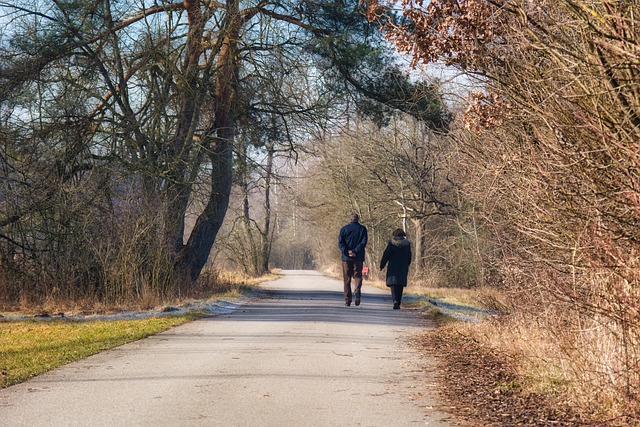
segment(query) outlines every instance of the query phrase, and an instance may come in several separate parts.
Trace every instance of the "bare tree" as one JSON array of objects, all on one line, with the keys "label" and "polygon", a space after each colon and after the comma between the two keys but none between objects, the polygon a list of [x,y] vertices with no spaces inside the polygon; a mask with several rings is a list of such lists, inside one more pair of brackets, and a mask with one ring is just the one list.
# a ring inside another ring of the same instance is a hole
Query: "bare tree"
[{"label": "bare tree", "polygon": [[[459,132],[458,139],[469,160],[464,164],[478,179],[466,183],[467,194],[476,201],[480,220],[493,230],[494,240],[501,243],[503,280],[519,295],[518,303],[548,311],[551,304],[557,304],[555,333],[572,343],[563,347],[570,359],[585,364],[575,370],[581,383],[590,384],[586,408],[591,398],[615,401],[623,414],[638,417],[639,340],[637,254],[638,234],[638,185],[640,174],[637,145],[639,100],[638,79],[639,72],[637,31],[639,6],[636,2],[586,1],[547,1],[474,0],[444,1],[406,1],[401,11],[404,23],[388,7],[392,2],[368,1],[370,18],[378,21],[387,35],[403,51],[411,54],[415,63],[443,60],[478,77],[479,91],[471,95],[466,117],[469,132]],[[590,350],[603,341],[612,345],[606,354]],[[567,325],[573,325],[576,332],[567,338]],[[588,334],[590,326],[599,333]],[[591,361],[583,354],[593,354]]]},{"label": "bare tree", "polygon": [[[406,230],[415,246],[415,260],[412,270],[415,278],[440,275],[439,285],[475,286],[482,283],[483,272],[475,250],[469,257],[460,255],[463,246],[476,239],[459,224],[467,219],[462,209],[464,204],[451,175],[457,153],[451,139],[429,130],[426,124],[407,116],[390,118],[388,126],[381,128],[369,122],[357,122],[349,132],[322,140],[319,149],[322,158],[314,162],[310,169],[304,206],[309,209],[321,236],[333,236],[350,211],[357,211],[369,229],[369,243],[367,249],[367,263],[374,271],[392,230],[399,227]],[[327,239],[320,247],[335,251],[335,238]],[[338,218],[330,212],[341,212]],[[323,259],[332,259],[325,254]]]}]

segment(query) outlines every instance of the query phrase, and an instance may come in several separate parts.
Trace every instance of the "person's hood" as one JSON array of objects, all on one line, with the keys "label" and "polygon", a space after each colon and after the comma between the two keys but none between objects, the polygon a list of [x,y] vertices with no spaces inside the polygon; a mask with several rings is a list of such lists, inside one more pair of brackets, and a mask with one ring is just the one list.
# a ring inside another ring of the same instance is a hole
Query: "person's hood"
[{"label": "person's hood", "polygon": [[395,237],[391,240],[391,243],[395,246],[400,247],[409,246],[410,244],[409,240],[405,238],[401,238]]}]

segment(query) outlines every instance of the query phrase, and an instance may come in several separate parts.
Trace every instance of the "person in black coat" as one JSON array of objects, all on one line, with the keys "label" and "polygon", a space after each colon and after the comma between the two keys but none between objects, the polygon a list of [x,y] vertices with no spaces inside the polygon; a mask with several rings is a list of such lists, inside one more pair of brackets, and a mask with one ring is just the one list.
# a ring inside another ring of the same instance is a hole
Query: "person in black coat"
[{"label": "person in black coat", "polygon": [[345,305],[350,306],[352,299],[351,281],[353,277],[354,284],[355,305],[360,306],[362,281],[362,271],[365,258],[365,249],[368,239],[368,235],[367,228],[359,223],[359,218],[358,214],[354,213],[350,215],[350,222],[339,230],[338,245],[342,255],[342,263]]},{"label": "person in black coat", "polygon": [[386,285],[390,287],[393,300],[393,309],[400,309],[403,290],[407,283],[408,270],[412,257],[410,243],[402,229],[395,229],[392,234],[392,238],[388,243],[381,260],[380,265],[380,270],[383,270],[388,263],[386,278]]}]

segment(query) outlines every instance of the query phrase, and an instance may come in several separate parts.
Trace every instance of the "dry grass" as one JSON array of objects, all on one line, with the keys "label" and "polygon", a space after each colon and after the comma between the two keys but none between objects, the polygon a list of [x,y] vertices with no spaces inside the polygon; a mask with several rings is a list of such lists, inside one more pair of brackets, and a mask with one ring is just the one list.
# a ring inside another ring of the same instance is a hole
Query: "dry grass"
[{"label": "dry grass", "polygon": [[458,324],[454,326],[458,333],[471,338],[482,346],[510,355],[510,362],[525,392],[545,395],[573,409],[587,418],[604,420],[605,425],[639,425],[637,406],[631,400],[621,399],[621,378],[613,375],[614,366],[619,363],[620,356],[614,339],[607,339],[608,332],[602,325],[585,325],[584,330],[567,330],[563,333],[558,331],[557,326],[545,323],[554,319],[535,319],[526,314],[513,314],[479,324]]},{"label": "dry grass", "polygon": [[431,287],[418,282],[419,283],[409,285],[407,291],[411,293],[424,295],[430,298],[438,299],[453,303],[505,312],[509,311],[510,307],[506,297],[496,289],[486,287],[474,289],[458,288]]},{"label": "dry grass", "polygon": [[224,297],[228,299],[239,298],[252,290],[254,286],[264,281],[273,280],[279,276],[274,272],[257,278],[247,276],[239,272],[225,271],[211,269],[203,272],[196,285],[179,295],[169,298],[152,293],[145,293],[139,297],[113,302],[109,302],[93,297],[89,297],[69,299],[62,295],[52,294],[42,302],[36,303],[26,298],[21,299],[17,304],[0,304],[0,311],[6,314],[15,314],[64,313],[68,316],[88,314],[96,314],[115,313],[123,311],[143,311],[167,305],[179,305],[194,299],[208,299]]},{"label": "dry grass", "polygon": [[268,274],[258,277],[252,277],[238,271],[221,271],[217,273],[217,277],[219,285],[222,289],[232,290],[240,288],[244,286],[254,286],[267,281],[276,280],[279,276],[280,270],[274,269]]},{"label": "dry grass", "polygon": [[456,329],[459,325],[450,324],[436,329],[427,330],[416,342],[421,351],[435,359],[440,372],[434,377],[439,387],[440,400],[446,406],[453,408],[453,413],[456,420],[464,420],[461,425],[501,427],[573,427],[579,425],[590,425],[589,420],[575,413],[572,407],[549,395],[534,393],[524,388],[513,368],[514,359],[510,354],[494,349]]}]

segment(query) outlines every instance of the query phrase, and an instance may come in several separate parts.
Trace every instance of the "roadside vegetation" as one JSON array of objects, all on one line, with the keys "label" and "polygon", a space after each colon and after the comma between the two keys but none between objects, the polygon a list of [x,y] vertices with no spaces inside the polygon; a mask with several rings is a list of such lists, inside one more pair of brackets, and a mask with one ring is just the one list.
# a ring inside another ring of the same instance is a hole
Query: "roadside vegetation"
[{"label": "roadside vegetation", "polygon": [[0,305],[0,313],[20,315],[38,315],[51,316],[59,314],[70,316],[78,315],[83,316],[101,314],[112,314],[127,311],[145,311],[153,309],[161,310],[167,307],[185,305],[194,300],[205,301],[220,299],[235,299],[240,298],[255,290],[255,286],[265,281],[273,280],[278,277],[277,270],[258,277],[252,277],[240,271],[205,269],[195,286],[188,293],[163,298],[157,295],[148,295],[144,297],[117,300],[112,302],[102,300],[94,296],[79,298],[65,298],[60,295],[47,298],[41,301],[26,299],[10,304],[6,302]]},{"label": "roadside vegetation", "polygon": [[182,315],[129,320],[90,321],[42,320],[12,321],[0,320],[0,387],[5,387],[25,380],[54,368],[108,349],[149,336],[187,322],[204,314],[196,312]]},{"label": "roadside vegetation", "polygon": [[[34,376],[65,364],[120,345],[138,340],[207,315],[205,310],[192,310],[182,314],[170,314],[181,305],[188,305],[194,301],[186,300],[175,300],[156,307],[167,315],[133,319],[117,319],[117,315],[124,310],[147,310],[150,306],[140,306],[139,301],[123,306],[103,306],[94,301],[90,304],[82,305],[82,309],[64,312],[64,303],[55,304],[51,301],[49,306],[26,307],[18,312],[25,320],[15,320],[0,317],[0,388],[24,381]],[[249,277],[241,273],[225,271],[225,272],[206,272],[203,277],[217,282],[216,291],[198,295],[205,300],[236,300],[255,290],[256,285],[265,281],[277,279],[277,271],[260,277]],[[72,320],[53,317],[48,313],[59,313],[75,316]],[[93,316],[106,314],[114,316],[113,320],[92,320]],[[27,316],[28,313],[39,313],[35,316]]]},{"label": "roadside vegetation", "polygon": [[[495,288],[510,315],[463,330],[477,344],[507,355],[523,388],[560,396],[590,422],[631,425],[640,423],[640,280],[637,248],[640,241],[640,162],[637,142],[640,138],[639,4],[635,2],[553,0],[517,1],[398,1],[366,0],[369,17],[398,49],[409,56],[418,70],[428,70],[429,64],[444,63],[466,77],[467,91],[447,132],[434,132],[408,119],[392,121],[379,132],[366,121],[339,138],[330,138],[316,173],[328,177],[313,195],[328,193],[326,204],[361,213],[362,222],[373,229],[370,264],[374,269],[380,246],[393,228],[402,224],[415,244],[414,281],[424,280],[436,287]],[[308,206],[320,205],[316,197]]]}]

